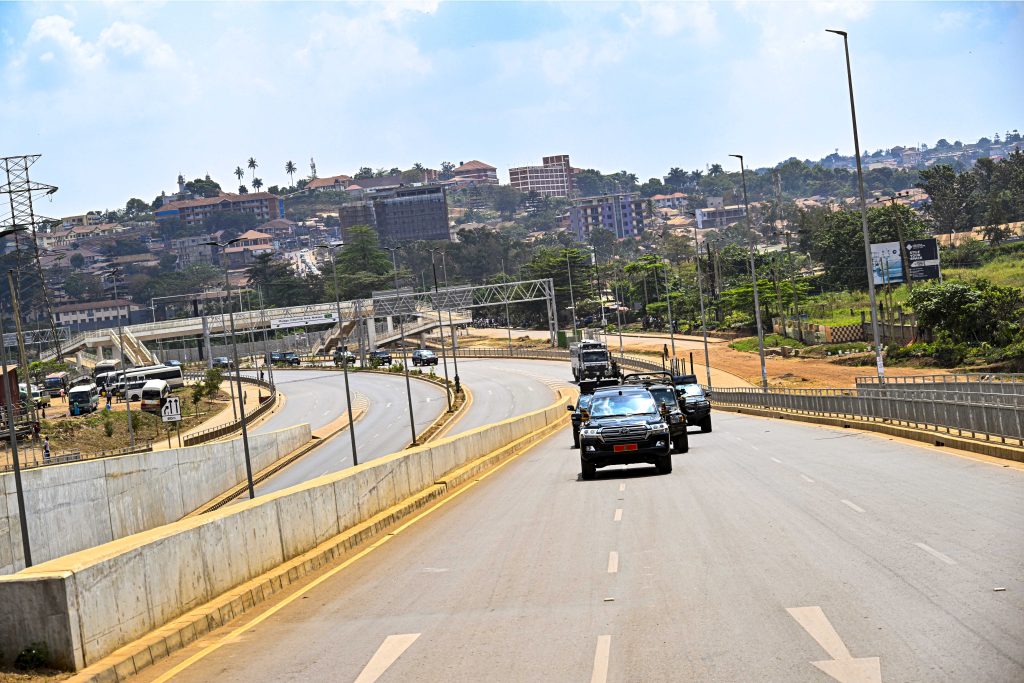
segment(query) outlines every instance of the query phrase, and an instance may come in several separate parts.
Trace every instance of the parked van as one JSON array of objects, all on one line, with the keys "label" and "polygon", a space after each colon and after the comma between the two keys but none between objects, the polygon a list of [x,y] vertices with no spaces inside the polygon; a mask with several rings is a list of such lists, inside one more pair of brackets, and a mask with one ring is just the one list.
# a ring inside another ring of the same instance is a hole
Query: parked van
[{"label": "parked van", "polygon": [[148,412],[155,413],[159,413],[162,407],[164,400],[170,393],[170,387],[165,380],[155,379],[146,382],[141,391],[141,409]]},{"label": "parked van", "polygon": [[69,415],[79,415],[97,410],[99,401],[99,391],[95,384],[74,386],[68,393]]},{"label": "parked van", "polygon": [[132,379],[126,383],[122,383],[113,393],[129,402],[141,401],[142,397],[142,393],[145,386],[150,380],[144,379]]}]

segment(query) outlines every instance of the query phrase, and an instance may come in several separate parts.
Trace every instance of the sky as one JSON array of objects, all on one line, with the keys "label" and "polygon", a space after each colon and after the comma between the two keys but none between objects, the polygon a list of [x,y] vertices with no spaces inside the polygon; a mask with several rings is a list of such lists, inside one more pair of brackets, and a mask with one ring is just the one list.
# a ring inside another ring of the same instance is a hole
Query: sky
[{"label": "sky", "polygon": [[853,146],[842,40],[824,29],[848,30],[862,150],[977,138],[1023,127],[1024,3],[752,2],[633,3],[445,2],[398,3],[0,2],[0,156],[42,153],[31,178],[61,188],[36,210],[51,217],[122,207],[130,196],[150,201],[162,191],[173,192],[179,172],[189,179],[209,174],[229,191],[237,185],[231,171],[253,156],[265,185],[286,184],[285,161],[295,161],[303,178],[313,157],[320,177],[371,168],[481,160],[496,166],[505,181],[509,166],[539,164],[541,156],[568,153],[576,167],[635,172],[642,180],[662,176],[674,165],[693,171],[717,162],[732,171],[731,154],[744,154],[749,168],[769,167],[789,157],[817,159],[835,151],[850,155]]}]

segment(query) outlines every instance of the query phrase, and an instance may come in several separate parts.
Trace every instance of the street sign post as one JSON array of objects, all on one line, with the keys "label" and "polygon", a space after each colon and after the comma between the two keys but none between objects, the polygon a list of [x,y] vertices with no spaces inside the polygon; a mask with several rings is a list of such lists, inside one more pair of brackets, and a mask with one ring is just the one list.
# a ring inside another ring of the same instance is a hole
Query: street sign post
[{"label": "street sign post", "polygon": [[163,422],[177,422],[181,420],[181,410],[179,397],[175,396],[168,396],[164,404],[161,409],[161,415]]}]

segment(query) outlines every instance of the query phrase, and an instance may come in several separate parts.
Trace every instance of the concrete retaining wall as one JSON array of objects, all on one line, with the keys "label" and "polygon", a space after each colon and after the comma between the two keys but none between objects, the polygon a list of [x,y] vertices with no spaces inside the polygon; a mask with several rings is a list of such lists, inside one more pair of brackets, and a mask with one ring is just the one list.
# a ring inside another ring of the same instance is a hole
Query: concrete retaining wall
[{"label": "concrete retaining wall", "polygon": [[[33,560],[36,564],[176,521],[245,479],[244,457],[241,438],[185,448],[98,459],[30,469],[21,472]],[[0,574],[9,574],[25,566],[13,474],[0,475]],[[250,453],[254,471],[259,471],[311,439],[309,424],[249,437]]]},{"label": "concrete retaining wall", "polygon": [[566,398],[547,408],[375,460],[294,487],[204,515],[183,520],[41,564],[12,576],[0,576],[0,656],[8,662],[33,641],[46,641],[57,666],[79,669],[179,616],[305,552],[412,495],[434,485],[444,474],[565,417]]}]

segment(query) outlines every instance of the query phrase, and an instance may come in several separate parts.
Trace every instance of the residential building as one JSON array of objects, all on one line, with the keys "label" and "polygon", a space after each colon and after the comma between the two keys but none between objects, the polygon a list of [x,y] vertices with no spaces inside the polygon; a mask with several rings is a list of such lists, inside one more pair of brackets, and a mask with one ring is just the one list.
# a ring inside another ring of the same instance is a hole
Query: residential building
[{"label": "residential building", "polygon": [[542,196],[561,197],[571,197],[574,189],[573,180],[573,169],[570,163],[569,154],[543,157],[541,166],[514,167],[509,169],[510,184],[518,190],[525,193],[536,192]]},{"label": "residential building", "polygon": [[172,239],[169,243],[169,251],[177,257],[175,269],[180,271],[196,265],[214,263],[213,252],[213,247],[205,243],[213,240],[212,235],[205,234]]},{"label": "residential building", "polygon": [[170,202],[157,209],[154,216],[158,222],[176,219],[187,225],[199,224],[217,212],[253,213],[260,220],[267,221],[284,216],[284,201],[277,196],[267,192],[241,194],[223,193],[216,197]]},{"label": "residential building", "polygon": [[77,227],[91,226],[103,223],[103,214],[98,211],[90,211],[85,214],[65,217],[61,219],[62,227],[66,229]]},{"label": "residential building", "polygon": [[296,222],[283,218],[277,218],[261,225],[256,228],[256,231],[270,235],[275,249],[280,249],[293,243],[295,230],[298,224]]},{"label": "residential building", "polygon": [[311,179],[302,189],[313,192],[336,191],[344,191],[352,181],[352,177],[345,175],[337,175],[328,177]]},{"label": "residential building", "polygon": [[677,192],[667,195],[658,194],[650,197],[655,207],[664,209],[665,208],[680,209],[685,208],[688,202],[688,196],[680,192]]},{"label": "residential building", "polygon": [[473,160],[468,162],[462,163],[452,171],[455,180],[462,185],[498,185],[497,168],[477,160]]},{"label": "residential building", "polygon": [[66,304],[57,307],[53,309],[54,322],[59,326],[70,326],[74,331],[116,327],[119,317],[121,324],[125,325],[140,322],[144,315],[137,314],[145,309],[141,306],[125,299],[113,299],[101,301]]},{"label": "residential building", "polygon": [[343,239],[348,239],[347,229],[355,225],[368,225],[375,228],[383,245],[406,241],[419,240],[451,240],[446,193],[442,186],[415,186],[373,193],[367,201],[345,205],[340,212]]},{"label": "residential building", "polygon": [[623,193],[577,199],[570,210],[570,228],[576,235],[577,239],[584,241],[589,240],[593,230],[600,228],[605,229],[615,234],[617,238],[639,237],[644,232],[644,200],[636,193]]},{"label": "residential building", "polygon": [[720,229],[739,222],[745,217],[745,211],[743,205],[724,205],[723,197],[708,197],[706,201],[708,207],[696,210],[696,219],[701,229]]},{"label": "residential building", "polygon": [[227,268],[235,268],[244,267],[252,264],[257,256],[267,253],[274,253],[271,235],[253,230],[249,230],[238,237],[239,241],[223,249],[223,253],[227,260]]}]

